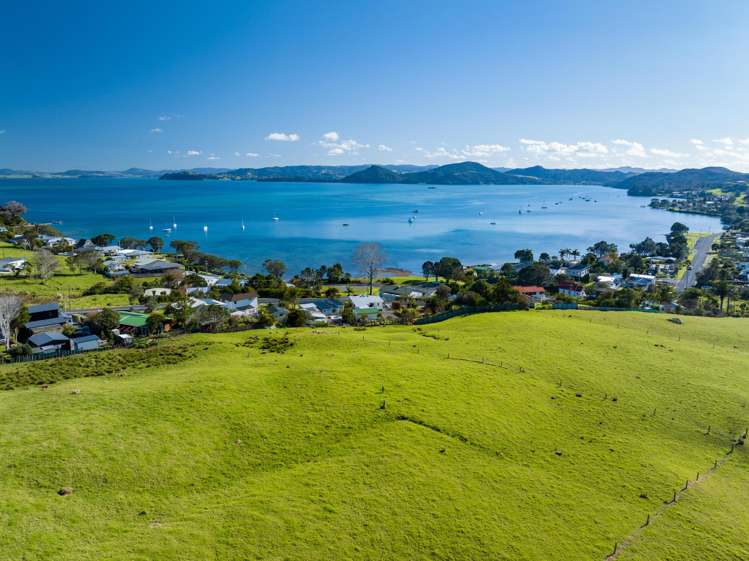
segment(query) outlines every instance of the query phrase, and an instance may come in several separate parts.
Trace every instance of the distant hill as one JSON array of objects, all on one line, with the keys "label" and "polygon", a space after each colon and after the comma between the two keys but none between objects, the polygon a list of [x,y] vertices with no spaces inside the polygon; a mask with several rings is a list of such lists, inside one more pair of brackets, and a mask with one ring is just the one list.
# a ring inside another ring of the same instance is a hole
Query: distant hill
[{"label": "distant hill", "polygon": [[182,171],[166,173],[160,176],[159,179],[164,180],[195,180],[216,179],[216,176],[211,174],[198,173],[193,171],[186,170]]},{"label": "distant hill", "polygon": [[541,166],[534,166],[527,168],[519,168],[510,170],[506,173],[514,175],[535,178],[545,184],[580,184],[609,185],[620,182],[633,174],[620,171],[609,171],[586,169],[548,169]]},{"label": "distant hill", "polygon": [[667,195],[671,193],[721,187],[730,187],[738,185],[749,185],[749,175],[733,171],[723,167],[708,167],[700,169],[685,169],[674,173],[654,172],[648,172],[630,177],[614,185],[619,188],[627,189],[629,195],[646,196]]},{"label": "distant hill", "polygon": [[448,185],[471,184],[494,184],[498,185],[515,184],[535,184],[540,183],[535,178],[521,177],[497,171],[475,162],[464,162],[441,166],[432,170],[408,174],[404,174],[402,182],[407,183],[440,184]]},{"label": "distant hill", "polygon": [[390,170],[381,166],[373,165],[365,169],[354,173],[340,180],[346,183],[374,183],[385,184],[402,182],[404,177],[411,174],[401,174]]}]

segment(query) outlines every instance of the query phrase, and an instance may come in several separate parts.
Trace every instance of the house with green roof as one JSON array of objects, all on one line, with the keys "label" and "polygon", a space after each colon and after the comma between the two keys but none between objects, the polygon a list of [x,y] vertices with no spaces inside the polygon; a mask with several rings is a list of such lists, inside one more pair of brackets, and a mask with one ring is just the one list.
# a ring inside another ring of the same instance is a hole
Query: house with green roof
[{"label": "house with green roof", "polygon": [[149,316],[146,314],[136,312],[120,311],[119,313],[119,326],[120,332],[135,335],[146,335],[148,331],[147,321]]}]

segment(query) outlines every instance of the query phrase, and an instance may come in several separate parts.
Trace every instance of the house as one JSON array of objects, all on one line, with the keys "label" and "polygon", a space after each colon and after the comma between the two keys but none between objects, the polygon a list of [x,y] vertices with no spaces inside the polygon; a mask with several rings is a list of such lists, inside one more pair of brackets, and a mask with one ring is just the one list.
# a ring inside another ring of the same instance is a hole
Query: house
[{"label": "house", "polygon": [[299,304],[306,304],[310,303],[315,305],[318,310],[330,321],[340,321],[343,312],[344,302],[343,300],[334,298],[303,298],[299,300]]},{"label": "house", "polygon": [[106,256],[113,256],[118,254],[122,249],[119,245],[111,245],[107,246],[99,246],[95,249]]},{"label": "house", "polygon": [[628,287],[645,289],[649,287],[654,286],[656,282],[656,278],[652,275],[636,274],[630,274],[626,280],[626,284]]},{"label": "house", "polygon": [[85,239],[81,239],[75,242],[74,248],[76,252],[90,250],[96,250],[96,246],[91,240]]},{"label": "house", "polygon": [[24,269],[27,264],[28,263],[26,259],[15,257],[17,258],[8,258],[0,259],[0,275],[14,275],[18,272]]},{"label": "house", "polygon": [[[214,286],[221,288],[228,288],[234,283],[234,279],[224,277],[216,281]],[[241,288],[247,285],[247,279],[237,279],[237,282]]]},{"label": "house", "polygon": [[354,317],[358,320],[372,321],[376,320],[379,315],[382,311],[384,303],[383,298],[377,295],[363,296],[351,295],[348,298],[352,305],[353,309]]},{"label": "house", "polygon": [[103,263],[104,270],[104,274],[110,278],[127,275],[129,272],[121,262],[116,260],[108,260]]},{"label": "house", "polygon": [[101,339],[95,335],[83,335],[85,336],[74,337],[70,339],[70,346],[72,351],[90,351],[99,349],[102,343]]},{"label": "house", "polygon": [[412,300],[422,303],[436,293],[439,283],[423,283],[414,285],[394,285],[384,286],[379,289],[379,293],[385,303],[390,304],[395,301]]},{"label": "house", "polygon": [[280,305],[278,299],[261,299],[264,300],[269,300],[269,302],[264,302],[260,305],[264,305],[267,311],[273,316],[276,321],[280,323],[284,321],[288,315],[288,310]]},{"label": "house", "polygon": [[598,287],[606,289],[616,289],[620,288],[623,281],[622,275],[618,274],[614,274],[612,275],[599,275],[596,280],[596,283]]},{"label": "house", "polygon": [[559,281],[559,294],[570,297],[575,298],[584,298],[586,295],[583,285],[572,281]]},{"label": "house", "polygon": [[565,273],[568,276],[575,279],[581,279],[588,275],[590,271],[590,266],[583,263],[579,263],[571,267],[567,267]]},{"label": "house", "polygon": [[142,257],[153,257],[150,251],[139,249],[119,249],[118,255],[128,259]]},{"label": "house", "polygon": [[525,296],[532,302],[541,302],[546,299],[545,290],[543,287],[537,286],[512,286],[516,291]]},{"label": "house", "polygon": [[119,321],[118,328],[120,332],[132,335],[145,335],[148,331],[147,321],[149,315],[135,312],[121,311],[119,313]]},{"label": "house", "polygon": [[223,304],[231,311],[238,311],[257,310],[258,302],[257,294],[253,292],[249,292],[245,293],[233,294]]},{"label": "house", "polygon": [[208,287],[214,286],[222,277],[206,273],[198,273],[198,276],[203,279],[206,283]]},{"label": "house", "polygon": [[169,288],[149,288],[144,290],[144,297],[148,298],[153,297],[169,296],[173,290]]},{"label": "house", "polygon": [[33,353],[44,353],[70,349],[70,339],[61,332],[59,331],[50,331],[48,332],[41,332],[33,335],[26,341],[31,347]]},{"label": "house", "polygon": [[202,294],[206,294],[210,292],[211,288],[207,286],[200,286],[196,287],[190,287],[185,290],[186,294],[192,296]]},{"label": "house", "polygon": [[59,244],[63,244],[73,246],[76,244],[76,240],[72,238],[66,237],[51,237],[44,242],[47,247],[53,247]]},{"label": "house", "polygon": [[184,266],[180,264],[161,260],[154,260],[141,265],[134,265],[131,270],[132,274],[143,276],[161,276],[168,273],[181,272],[184,270]]},{"label": "house", "polygon": [[29,306],[27,310],[29,315],[29,321],[24,324],[24,328],[33,334],[45,332],[58,331],[66,324],[71,323],[71,317],[61,312],[58,304],[53,302],[44,304]]},{"label": "house", "polygon": [[306,303],[300,303],[299,306],[304,312],[307,319],[307,323],[314,324],[322,322],[326,323],[328,320],[327,316],[319,310],[317,306],[311,302]]}]

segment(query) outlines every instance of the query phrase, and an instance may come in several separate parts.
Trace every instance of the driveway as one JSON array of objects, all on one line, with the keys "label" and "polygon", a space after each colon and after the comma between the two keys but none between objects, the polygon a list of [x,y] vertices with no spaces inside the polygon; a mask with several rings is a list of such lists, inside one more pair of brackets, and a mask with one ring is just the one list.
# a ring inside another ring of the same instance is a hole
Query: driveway
[{"label": "driveway", "polygon": [[704,268],[706,259],[714,241],[718,238],[720,234],[713,234],[697,239],[695,246],[695,254],[691,264],[691,270],[688,269],[677,283],[676,288],[679,293],[686,289],[695,286],[697,279],[697,273]]}]

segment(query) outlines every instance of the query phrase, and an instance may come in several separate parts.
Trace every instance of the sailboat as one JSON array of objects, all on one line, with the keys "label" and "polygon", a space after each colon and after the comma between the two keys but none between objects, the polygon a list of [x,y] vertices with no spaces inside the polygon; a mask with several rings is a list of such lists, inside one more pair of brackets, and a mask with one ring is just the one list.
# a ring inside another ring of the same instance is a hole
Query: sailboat
[{"label": "sailboat", "polygon": [[277,222],[281,219],[279,217],[275,216],[271,219],[275,222]]},{"label": "sailboat", "polygon": [[172,230],[177,229],[177,225],[174,217],[173,215]]},{"label": "sailboat", "polygon": [[149,218],[149,231],[153,231],[154,227],[151,220]]},{"label": "sailboat", "polygon": [[203,227],[203,232],[206,233],[208,232],[208,227],[209,226],[205,225]]}]

